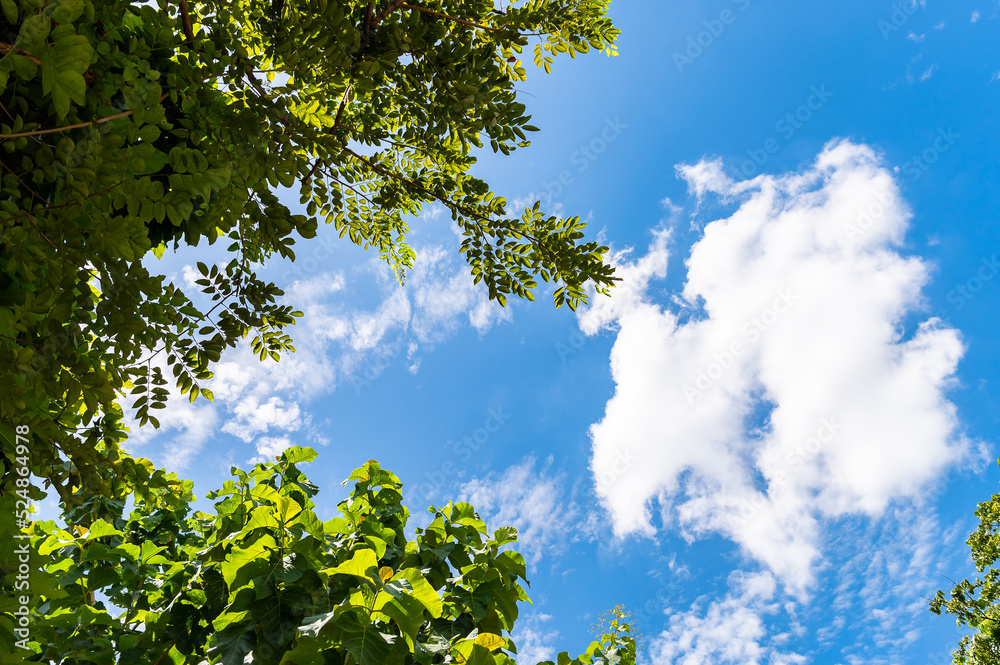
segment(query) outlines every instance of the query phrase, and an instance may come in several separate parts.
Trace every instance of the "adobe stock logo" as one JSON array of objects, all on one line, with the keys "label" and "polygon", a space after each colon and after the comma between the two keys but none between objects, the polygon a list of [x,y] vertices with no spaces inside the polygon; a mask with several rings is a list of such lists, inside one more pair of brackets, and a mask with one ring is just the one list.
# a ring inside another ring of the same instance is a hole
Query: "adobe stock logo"
[{"label": "adobe stock logo", "polygon": [[749,159],[743,160],[734,171],[734,179],[739,180],[752,177],[758,174],[773,155],[777,154],[827,103],[834,95],[825,84],[811,86],[808,96],[803,103],[777,120],[774,126],[777,137],[773,136],[765,140],[761,146],[755,149],[748,149],[746,153]]},{"label": "adobe stock logo", "polygon": [[911,0],[908,2],[900,2],[893,5],[892,10],[889,16],[878,21],[877,26],[881,34],[884,41],[888,41],[892,34],[901,30],[909,21],[911,17],[926,6],[926,0]]},{"label": "adobe stock logo", "polygon": [[[786,456],[785,463],[792,467],[800,467],[818,456],[822,451],[825,445],[831,443],[844,428],[844,423],[838,422],[835,417],[821,419],[815,435],[799,445]],[[758,512],[768,504],[770,500],[766,496],[758,494],[750,500],[743,499],[740,505],[740,519],[744,522],[748,521]],[[770,484],[772,488],[780,488],[786,486],[791,479],[783,470],[775,475]]]},{"label": "adobe stock logo", "polygon": [[455,458],[467,463],[472,460],[474,454],[484,447],[491,437],[502,429],[512,417],[501,406],[488,409],[487,415],[481,426],[477,428],[470,434],[457,441],[450,440],[446,442],[446,446],[450,449],[451,457],[440,464],[437,469],[425,473],[426,483],[419,485],[415,488],[416,496],[422,501],[429,501],[434,498],[440,489],[453,477],[458,478],[463,466],[455,463]]},{"label": "adobe stock logo", "polygon": [[956,285],[947,295],[947,302],[953,305],[956,311],[963,309],[984,287],[987,283],[993,280],[1000,270],[1000,261],[996,254],[991,257],[983,257],[977,270],[965,283]]},{"label": "adobe stock logo", "polygon": [[[588,142],[579,146],[578,150],[572,153],[569,160],[571,165],[575,166],[577,173],[583,173],[620,137],[629,126],[616,117],[614,120],[606,119],[604,127],[599,134]],[[546,193],[543,199],[543,203],[550,204],[554,198],[558,197],[575,182],[575,177],[572,171],[568,169],[562,169],[555,181],[546,181],[542,183]]]},{"label": "adobe stock logo", "polygon": [[[715,44],[729,26],[736,22],[739,14],[728,8],[721,11],[718,18],[703,21],[704,30],[688,37],[686,47],[681,51],[674,51],[672,56],[679,73],[683,74],[686,68],[703,55],[705,51]],[[740,11],[746,11],[751,4],[751,0],[731,0]]]},{"label": "adobe stock logo", "polygon": [[[698,371],[693,384],[684,384],[682,391],[690,406],[694,404],[696,398],[701,396],[736,363],[736,359],[745,353],[747,347],[741,342],[734,342],[725,350],[714,354],[713,361],[705,368]],[[799,300],[799,297],[787,289],[777,291],[777,296],[772,305],[764,310],[760,314],[749,319],[740,329],[741,334],[750,344],[758,341],[764,333],[777,323],[780,317],[790,311]]]},{"label": "adobe stock logo", "polygon": [[618,451],[613,461],[603,469],[599,473],[595,472],[597,490],[600,494],[605,491],[615,484],[621,475],[622,475],[632,467],[637,460],[632,455],[630,451],[627,450],[623,451]]}]

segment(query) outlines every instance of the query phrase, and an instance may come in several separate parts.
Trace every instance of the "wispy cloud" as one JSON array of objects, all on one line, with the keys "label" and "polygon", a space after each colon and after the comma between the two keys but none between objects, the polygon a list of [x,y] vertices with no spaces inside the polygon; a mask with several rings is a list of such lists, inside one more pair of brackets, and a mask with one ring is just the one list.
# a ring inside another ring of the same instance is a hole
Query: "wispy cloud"
[{"label": "wispy cloud", "polygon": [[775,578],[767,573],[748,574],[739,572],[730,576],[730,592],[722,599],[714,600],[704,599],[687,610],[670,610],[668,627],[651,641],[650,654],[654,663],[682,663],[686,665],[743,665],[767,662],[772,665],[796,665],[806,662],[805,656],[792,652],[785,652],[780,646],[780,638],[769,637],[766,625],[769,617],[781,611]]},{"label": "wispy cloud", "polygon": [[560,635],[550,624],[552,617],[547,614],[529,614],[518,619],[517,625],[511,636],[518,648],[518,660],[524,663],[538,663],[550,660],[555,660],[556,654],[555,642]]},{"label": "wispy cloud", "polygon": [[[416,247],[417,262],[404,287],[397,284],[386,265],[374,259],[352,274],[336,271],[317,274],[285,285],[286,300],[305,314],[290,331],[297,349],[277,363],[268,358],[261,362],[246,343],[226,353],[214,367],[215,376],[204,384],[216,395],[214,404],[199,401],[190,406],[185,396],[173,394],[167,408],[156,414],[163,427],[159,432],[143,429],[130,440],[130,446],[145,445],[146,451],[173,470],[184,470],[213,435],[226,432],[253,447],[249,462],[274,457],[291,444],[326,444],[322,423],[315,420],[308,409],[312,401],[339,388],[362,390],[394,363],[415,373],[419,370],[422,352],[427,352],[462,326],[469,326],[483,334],[496,324],[511,319],[510,311],[490,302],[482,288],[475,286],[462,257],[447,248],[435,245]],[[381,297],[375,306],[359,307],[348,289],[357,285],[374,286]],[[181,270],[180,280],[193,283],[197,272],[188,266]],[[171,440],[154,454],[152,444],[165,439],[164,432],[171,432]]]},{"label": "wispy cloud", "polygon": [[548,458],[536,470],[537,459],[530,457],[498,474],[494,473],[465,483],[460,489],[460,499],[473,505],[491,528],[508,525],[516,527],[520,533],[517,547],[529,563],[538,564],[545,554],[558,554],[578,536],[575,524],[580,517],[580,510],[564,475],[554,472],[552,457]]}]

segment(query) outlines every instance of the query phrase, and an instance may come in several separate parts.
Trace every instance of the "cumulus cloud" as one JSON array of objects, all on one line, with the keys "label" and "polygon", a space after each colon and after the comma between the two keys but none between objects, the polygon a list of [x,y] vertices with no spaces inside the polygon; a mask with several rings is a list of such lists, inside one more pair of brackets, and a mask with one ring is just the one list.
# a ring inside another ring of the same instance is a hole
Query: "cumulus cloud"
[{"label": "cumulus cloud", "polygon": [[699,200],[711,194],[739,206],[731,216],[708,223],[685,263],[687,277],[679,299],[683,307],[661,305],[650,296],[650,283],[666,275],[671,236],[659,230],[645,256],[616,255],[622,286],[579,315],[580,328],[589,335],[610,328],[618,334],[610,362],[616,389],[601,420],[592,426],[592,467],[601,501],[609,511],[617,534],[655,534],[657,518],[692,540],[716,532],[733,540],[791,589],[801,593],[813,583],[821,549],[823,520],[852,515],[880,516],[894,500],[916,495],[970,449],[946,394],[964,350],[959,332],[932,318],[919,319],[930,266],[901,252],[910,214],[892,176],[872,149],[848,142],[833,142],[802,172],[735,182],[724,174],[720,160],[679,167],[678,172]]}]

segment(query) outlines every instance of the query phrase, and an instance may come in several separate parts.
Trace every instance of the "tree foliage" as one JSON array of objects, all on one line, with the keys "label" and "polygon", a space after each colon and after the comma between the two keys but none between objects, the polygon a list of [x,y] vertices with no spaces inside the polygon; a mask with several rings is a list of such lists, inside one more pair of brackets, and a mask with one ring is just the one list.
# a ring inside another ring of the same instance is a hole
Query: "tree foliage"
[{"label": "tree foliage", "polygon": [[953,657],[955,665],[993,665],[1000,662],[1000,568],[997,564],[1000,559],[1000,494],[995,494],[989,501],[979,503],[975,514],[980,520],[979,528],[966,541],[971,550],[972,559],[980,576],[971,580],[965,579],[955,585],[947,596],[939,590],[931,603],[931,611],[937,614],[947,613],[955,616],[957,625],[972,629],[973,633],[962,638]]},{"label": "tree foliage", "polygon": [[[140,423],[156,426],[172,381],[192,399],[212,395],[202,387],[223,351],[247,338],[263,360],[293,349],[287,330],[298,314],[275,285],[259,278],[255,269],[275,255],[293,259],[295,238],[311,239],[323,221],[358,245],[378,251],[403,280],[415,257],[406,242],[407,222],[430,204],[446,206],[464,237],[460,246],[475,277],[501,305],[509,295],[531,299],[540,279],[555,284],[555,302],[573,307],[586,299],[588,283],[603,293],[614,280],[602,246],[584,241],[581,220],[545,215],[537,204],[519,213],[472,172],[477,147],[505,154],[527,145],[533,125],[514,87],[527,76],[519,56],[528,47],[537,66],[549,70],[555,55],[613,50],[617,32],[606,15],[609,0],[525,0],[498,7],[483,0],[285,0],[208,3],[191,0],[0,0],[0,412],[31,429],[31,473],[53,484],[65,502],[80,501],[79,486],[112,498],[133,482],[137,464],[118,451],[124,437],[119,400],[136,409]],[[225,242],[232,260],[221,266],[200,265],[199,288],[212,306],[199,308],[179,287],[151,271],[147,255],[202,242]],[[7,420],[0,427],[3,458],[13,460],[15,438]],[[299,204],[294,210],[283,202],[297,193]]]},{"label": "tree foliage", "polygon": [[[549,72],[555,55],[613,51],[618,32],[607,17],[608,0],[520,0],[500,6],[481,0],[236,0],[219,4],[182,0],[0,0],[0,508],[0,551],[0,658],[10,662],[22,620],[31,624],[28,661],[97,664],[238,663],[511,663],[516,648],[510,638],[526,572],[511,528],[489,533],[470,505],[450,503],[410,539],[399,480],[372,461],[353,475],[354,489],[335,519],[322,523],[312,509],[316,489],[296,467],[315,453],[297,448],[228,482],[216,494],[215,515],[192,512],[192,484],[123,452],[122,404],[135,410],[141,426],[156,426],[172,382],[192,400],[213,395],[203,386],[224,351],[246,340],[262,360],[294,350],[288,329],[300,314],[256,271],[274,256],[295,260],[294,243],[314,237],[321,222],[387,261],[402,282],[416,257],[406,241],[408,223],[430,205],[444,206],[464,236],[460,245],[474,277],[502,306],[510,296],[532,299],[540,280],[554,284],[554,303],[577,307],[591,288],[604,294],[614,281],[602,246],[584,240],[581,220],[545,215],[537,204],[519,213],[472,172],[480,148],[507,155],[529,144],[530,119],[514,88],[528,75],[519,57],[528,48],[537,67]],[[199,266],[198,294],[189,294],[156,272],[154,256],[201,243],[224,243],[230,261]],[[562,654],[558,663],[634,663],[635,646],[625,625],[617,624],[575,661]],[[46,496],[37,479],[58,493],[63,522],[36,522],[20,533],[26,504]],[[26,589],[32,602],[30,617],[18,617]]]},{"label": "tree foliage", "polygon": [[[525,559],[507,547],[517,541],[516,529],[502,526],[491,534],[470,504],[459,503],[432,510],[429,526],[408,532],[400,479],[371,460],[343,484],[354,483],[349,497],[338,505],[339,515],[324,522],[315,514],[313,498],[319,490],[298,467],[316,456],[313,450],[294,447],[273,463],[257,465],[248,473],[233,467],[233,478],[208,497],[215,500],[215,515],[191,510],[191,484],[154,470],[147,461],[140,464],[150,475],[138,492],[130,513],[123,501],[90,495],[70,510],[72,522],[89,524],[67,532],[52,522],[36,522],[31,528],[32,593],[41,596],[41,604],[32,612],[28,662],[116,665],[204,663],[272,665],[513,664],[517,648],[510,636],[526,593]],[[629,626],[617,615],[604,634],[576,659],[560,654],[559,665],[634,665],[636,648]],[[0,617],[0,651],[10,652],[14,626],[8,617]],[[5,611],[18,601],[7,597]]]}]

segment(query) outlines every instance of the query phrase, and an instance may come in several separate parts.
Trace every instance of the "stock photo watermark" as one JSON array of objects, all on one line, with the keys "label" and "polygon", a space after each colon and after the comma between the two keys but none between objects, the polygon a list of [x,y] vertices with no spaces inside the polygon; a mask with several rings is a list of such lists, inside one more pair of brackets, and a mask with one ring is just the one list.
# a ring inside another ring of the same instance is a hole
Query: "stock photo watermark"
[{"label": "stock photo watermark", "polygon": [[569,358],[580,352],[586,342],[586,337],[582,334],[578,332],[574,332],[564,341],[560,341],[555,344],[555,350],[564,365]]},{"label": "stock photo watermark", "polygon": [[917,155],[913,155],[902,167],[902,171],[910,181],[917,181],[940,159],[942,155],[950,150],[961,137],[950,128],[946,129],[939,129],[933,143]]},{"label": "stock photo watermark", "polygon": [[482,425],[457,441],[450,440],[445,443],[450,455],[436,469],[424,474],[426,481],[415,488],[418,499],[422,501],[430,501],[437,494],[438,490],[453,478],[457,478],[464,466],[455,462],[467,463],[472,460],[474,454],[483,448],[494,434],[498,432],[512,418],[511,414],[504,412],[503,407],[489,408]]},{"label": "stock photo watermark", "polygon": [[910,21],[911,17],[926,7],[926,0],[910,0],[910,2],[899,2],[892,5],[889,15],[879,20],[877,26],[881,34],[884,41],[888,41],[893,34],[901,30]]},{"label": "stock photo watermark", "polygon": [[614,459],[608,467],[604,469],[599,473],[595,473],[596,487],[599,493],[608,489],[616,483],[619,477],[627,472],[635,463],[638,460],[632,456],[631,451],[626,450],[617,452]]},{"label": "stock photo watermark", "polygon": [[957,311],[961,310],[982,291],[985,286],[994,279],[1000,270],[1000,258],[995,254],[990,257],[983,257],[980,261],[978,268],[964,283],[956,285],[949,292],[946,297],[947,302]]},{"label": "stock photo watermark", "polygon": [[[688,383],[683,386],[683,393],[689,405],[693,405],[696,399],[701,396],[708,390],[734,365],[736,361],[747,349],[745,342],[732,342],[728,349],[714,354],[712,362],[706,367],[698,371],[692,384]],[[749,319],[740,329],[741,336],[749,343],[757,342],[781,317],[792,309],[800,298],[789,289],[777,291],[777,296],[771,306],[763,310],[760,314]]]},{"label": "stock photo watermark", "polygon": [[[950,150],[962,136],[949,129],[938,129],[936,136],[930,145],[918,154],[914,155],[898,169],[909,181],[914,182],[918,180],[936,163],[940,160],[942,155]],[[882,219],[888,210],[893,198],[892,194],[884,191],[873,201],[859,209],[856,221],[850,224],[845,224],[843,228],[849,242],[854,244]]]},{"label": "stock photo watermark", "polygon": [[[29,535],[22,533],[14,535],[16,541],[14,551],[17,561],[14,590],[28,593],[17,596],[13,613],[16,623],[14,631],[16,637],[15,646],[27,651],[30,638],[30,556],[28,544]],[[15,465],[13,469],[17,477],[15,481],[17,499],[15,503],[15,517],[18,528],[23,532],[30,526],[31,499],[30,492],[30,452],[28,445],[30,438],[30,428],[25,425],[15,427]]]},{"label": "stock photo watermark", "polygon": [[[701,21],[704,28],[695,34],[689,35],[685,46],[682,50],[674,51],[672,55],[677,70],[681,74],[718,41],[730,26],[736,22],[739,14],[731,8],[726,8],[719,13],[718,17]],[[751,5],[751,0],[732,0],[732,2],[740,12],[746,11]]]},{"label": "stock photo watermark", "polygon": [[835,94],[828,90],[825,84],[810,87],[810,94],[803,103],[777,120],[774,126],[777,137],[773,136],[764,141],[761,146],[745,151],[749,158],[740,163],[734,170],[732,174],[736,180],[752,177],[761,172],[763,166],[791,140],[826,104]]},{"label": "stock photo watermark", "polygon": [[346,383],[352,388],[356,395],[360,396],[364,388],[370,386],[384,371],[390,367],[396,354],[383,354],[372,357],[368,357],[364,365],[363,369],[350,371],[345,377]]},{"label": "stock photo watermark", "polygon": [[[815,435],[796,446],[794,450],[787,455],[785,460],[786,464],[792,467],[799,467],[816,458],[823,450],[825,445],[833,442],[839,432],[844,428],[844,424],[833,417],[821,419]],[[763,495],[758,494],[751,500],[743,499],[739,507],[741,520],[746,522],[768,504],[768,499]],[[771,485],[774,489],[786,486],[790,479],[787,473],[779,471],[771,481]]]},{"label": "stock photo watermark", "polygon": [[[582,145],[572,153],[569,159],[570,164],[575,167],[576,174],[585,172],[601,155],[605,153],[610,145],[616,142],[629,126],[617,117],[613,119],[606,119],[604,126],[597,136]],[[543,181],[542,186],[545,190],[545,194],[542,198],[544,203],[549,204],[575,183],[575,173],[569,169],[562,169],[555,180],[549,181]]]}]

